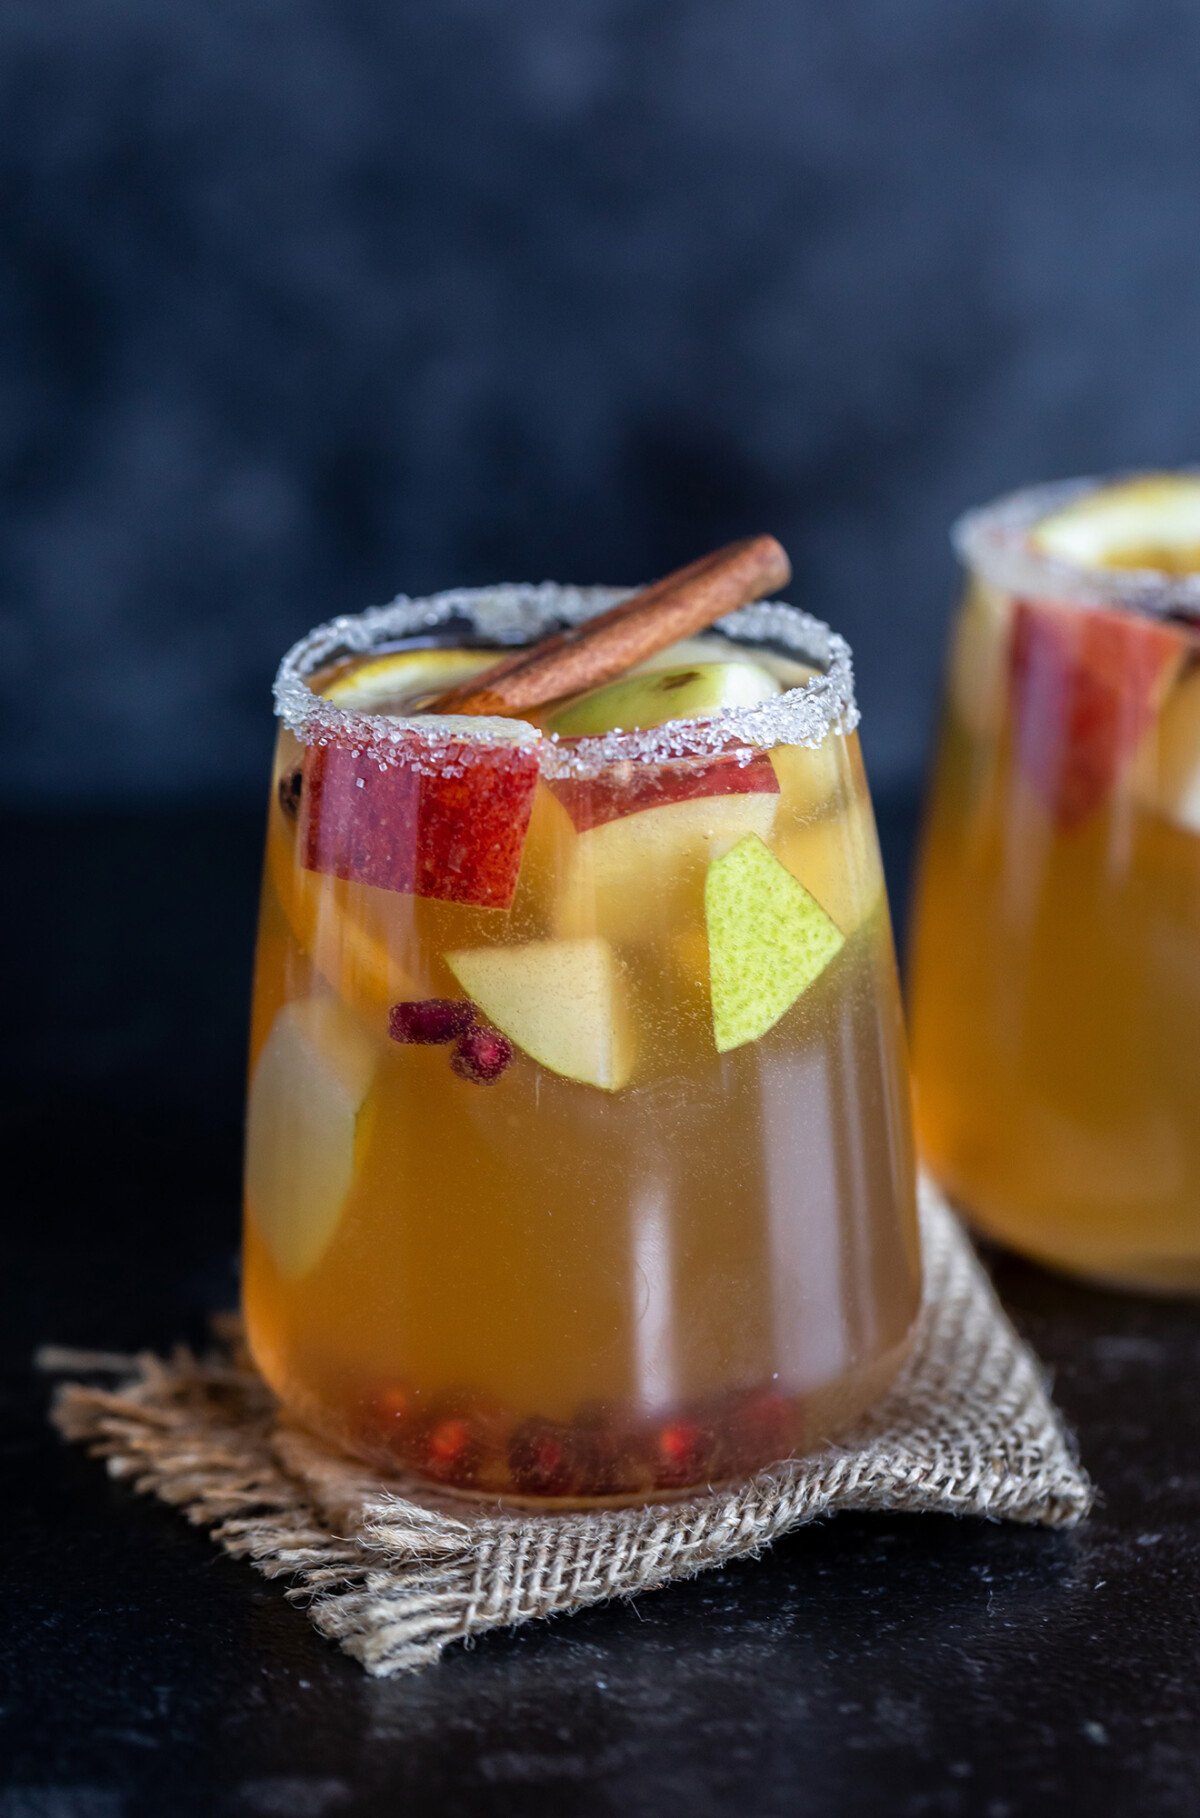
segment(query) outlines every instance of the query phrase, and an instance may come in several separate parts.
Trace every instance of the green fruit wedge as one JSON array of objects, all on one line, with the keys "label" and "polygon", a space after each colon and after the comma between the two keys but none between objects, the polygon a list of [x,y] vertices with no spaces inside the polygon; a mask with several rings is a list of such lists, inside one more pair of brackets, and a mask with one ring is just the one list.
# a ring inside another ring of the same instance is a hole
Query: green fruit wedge
[{"label": "green fruit wedge", "polygon": [[553,712],[545,722],[547,729],[563,737],[597,735],[616,730],[630,731],[656,727],[670,720],[708,716],[726,708],[756,705],[781,693],[780,682],[765,668],[755,662],[700,662],[690,666],[627,676],[581,696]]},{"label": "green fruit wedge", "polygon": [[494,1025],[533,1060],[565,1078],[610,1091],[620,1090],[631,1079],[636,1053],[636,1033],[626,1000],[624,978],[609,942],[595,937],[531,942],[517,946],[494,946],[446,953],[446,963],[465,992]]},{"label": "green fruit wedge", "polygon": [[1091,568],[1153,570],[1177,575],[1200,571],[1200,475],[1192,473],[1148,473],[1087,492],[1040,520],[1029,536],[1034,547],[1064,561]]},{"label": "green fruit wedge", "polygon": [[710,866],[706,877],[705,897],[714,1035],[718,1052],[726,1052],[762,1037],[815,981],[844,945],[844,936],[817,901],[776,858],[758,836],[750,833]]}]

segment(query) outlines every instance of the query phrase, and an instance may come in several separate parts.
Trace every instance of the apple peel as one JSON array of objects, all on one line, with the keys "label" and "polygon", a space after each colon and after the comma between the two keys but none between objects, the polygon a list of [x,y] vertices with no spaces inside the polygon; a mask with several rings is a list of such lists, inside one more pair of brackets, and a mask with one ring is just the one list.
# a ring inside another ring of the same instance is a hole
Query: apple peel
[{"label": "apple peel", "polygon": [[1104,805],[1132,761],[1188,651],[1188,639],[1181,630],[1134,613],[1076,607],[1049,601],[1017,600],[1015,604],[1010,659],[1015,750],[1020,767],[1044,799],[1060,829],[1072,830]]},{"label": "apple peel", "polygon": [[420,735],[401,733],[382,763],[377,752],[337,742],[307,747],[298,839],[305,868],[400,893],[479,907],[506,909],[514,894],[539,771],[535,734],[530,741],[481,746],[449,736],[433,749]]}]

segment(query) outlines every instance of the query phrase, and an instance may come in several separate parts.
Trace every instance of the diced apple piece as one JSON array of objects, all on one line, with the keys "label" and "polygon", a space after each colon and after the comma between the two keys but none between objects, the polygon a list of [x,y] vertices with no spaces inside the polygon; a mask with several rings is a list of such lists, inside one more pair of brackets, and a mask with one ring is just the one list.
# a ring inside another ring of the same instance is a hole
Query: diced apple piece
[{"label": "diced apple piece", "polygon": [[866,814],[853,807],[847,813],[829,814],[809,821],[779,825],[771,843],[773,851],[795,879],[812,895],[847,938],[867,921],[884,897],[884,879],[877,840]]},{"label": "diced apple piece", "polygon": [[822,907],[755,835],[749,835],[711,865],[706,884],[706,910],[714,1036],[718,1052],[725,1052],[762,1038],[817,979],[844,945],[844,938]]},{"label": "diced apple piece", "polygon": [[552,786],[556,798],[565,807],[578,831],[584,832],[608,822],[694,799],[756,794],[779,797],[779,783],[768,755],[762,752],[743,762],[731,754],[704,761],[686,757],[657,764],[642,762],[617,765],[593,779],[556,781]]},{"label": "diced apple piece", "polygon": [[496,946],[449,952],[445,961],[463,989],[489,1021],[535,1062],[568,1079],[610,1091],[619,1090],[629,1082],[636,1058],[636,1037],[620,966],[610,945],[602,939],[536,941],[515,947]]},{"label": "diced apple piece", "polygon": [[563,737],[598,735],[611,731],[654,728],[671,720],[709,716],[724,709],[755,705],[780,694],[780,684],[768,670],[750,660],[710,661],[643,674],[630,674],[589,692],[555,709],[546,720],[547,729]]},{"label": "diced apple piece", "polygon": [[538,774],[537,731],[522,721],[471,721],[474,728],[503,729],[506,745],[474,745],[456,737],[457,715],[425,722],[444,733],[446,742],[433,753],[415,737],[398,743],[395,760],[384,766],[361,749],[337,743],[306,748],[299,828],[300,850],[309,869],[389,890],[480,907],[507,908],[514,892]]},{"label": "diced apple piece", "polygon": [[[707,864],[750,832],[766,839],[771,833],[780,800],[778,794],[761,791],[669,801],[619,819],[608,820],[577,834],[566,847],[552,910],[554,932],[567,937],[598,933],[620,942],[654,939],[663,927],[699,919]],[[766,765],[771,784],[777,788],[773,771]]]},{"label": "diced apple piece", "polygon": [[362,1115],[374,1075],[377,1054],[357,1023],[335,1000],[321,997],[292,1002],[279,1012],[259,1056],[250,1086],[246,1148],[246,1193],[249,1214],[282,1275],[290,1279],[300,1278],[316,1265],[334,1235],[354,1174]]},{"label": "diced apple piece", "polygon": [[1152,570],[1176,575],[1200,571],[1200,475],[1183,473],[1148,473],[1082,494],[1040,521],[1030,533],[1030,544],[1045,553],[1084,568]]},{"label": "diced apple piece", "polygon": [[1132,761],[1188,651],[1188,640],[1181,630],[1139,614],[1021,600],[1014,607],[1011,665],[1014,738],[1018,762],[1064,831],[1077,826],[1109,799],[1118,781]]},{"label": "diced apple piece", "polygon": [[380,892],[306,869],[299,861],[288,827],[273,823],[268,835],[267,863],[278,900],[299,947],[338,996],[368,1018],[384,1014],[392,1002],[421,996],[421,988],[397,956],[398,917],[407,914],[392,892]]},{"label": "diced apple piece", "polygon": [[828,807],[839,791],[844,741],[830,732],[818,747],[779,745],[770,752],[770,761],[780,784],[781,796],[780,820],[786,815],[807,816]]},{"label": "diced apple piece", "polygon": [[322,689],[323,696],[337,706],[368,714],[402,716],[409,714],[424,701],[462,683],[496,663],[506,652],[500,650],[428,647],[393,651],[350,667],[336,676]]},{"label": "diced apple piece", "polygon": [[1169,694],[1155,726],[1147,736],[1144,761],[1139,762],[1135,784],[1140,801],[1178,825],[1200,835],[1200,664],[1192,668]]}]

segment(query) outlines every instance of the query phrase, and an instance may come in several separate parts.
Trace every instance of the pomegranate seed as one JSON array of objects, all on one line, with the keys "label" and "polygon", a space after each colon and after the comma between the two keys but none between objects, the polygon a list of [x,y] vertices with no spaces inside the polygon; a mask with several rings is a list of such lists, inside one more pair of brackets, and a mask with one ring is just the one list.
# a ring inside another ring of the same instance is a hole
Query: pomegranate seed
[{"label": "pomegranate seed", "polygon": [[556,1496],[565,1494],[572,1486],[574,1449],[567,1431],[546,1421],[530,1420],[517,1429],[510,1442],[508,1456],[513,1483],[518,1490],[533,1495]]},{"label": "pomegranate seed", "polygon": [[708,1436],[691,1421],[680,1421],[669,1424],[660,1430],[655,1440],[655,1481],[657,1487],[667,1488],[683,1487],[698,1482],[702,1475],[709,1441]]},{"label": "pomegranate seed", "polygon": [[480,1084],[492,1083],[505,1071],[513,1056],[513,1046],[500,1032],[475,1026],[467,1029],[460,1037],[451,1060],[451,1068],[458,1077]]},{"label": "pomegranate seed", "polygon": [[389,1036],[395,1041],[406,1044],[439,1045],[446,1044],[465,1034],[472,1027],[475,1007],[467,1000],[430,999],[393,1004],[389,1012]]},{"label": "pomegranate seed", "polygon": [[466,1417],[450,1415],[434,1420],[427,1430],[418,1465],[429,1477],[465,1485],[473,1480],[478,1463],[479,1445],[471,1423]]},{"label": "pomegranate seed", "polygon": [[395,1427],[407,1421],[412,1410],[411,1397],[406,1389],[397,1386],[384,1389],[375,1398],[374,1411],[380,1425],[387,1427]]}]

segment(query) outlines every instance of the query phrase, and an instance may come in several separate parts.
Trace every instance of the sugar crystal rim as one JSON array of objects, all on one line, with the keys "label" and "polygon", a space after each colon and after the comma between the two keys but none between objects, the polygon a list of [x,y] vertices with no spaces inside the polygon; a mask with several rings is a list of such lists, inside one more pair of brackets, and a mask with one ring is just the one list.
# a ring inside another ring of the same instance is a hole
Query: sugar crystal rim
[{"label": "sugar crystal rim", "polygon": [[[490,645],[515,647],[535,641],[563,624],[577,624],[629,596],[631,589],[569,586],[547,582],[452,590],[417,599],[401,595],[387,605],[330,620],[302,637],[283,657],[274,683],[275,714],[302,742],[313,744],[342,743],[360,747],[385,765],[411,753],[414,741],[436,762],[438,752],[452,745],[458,758],[512,747],[482,720],[478,728],[458,718],[452,736],[439,728],[437,719],[370,714],[334,704],[311,688],[309,677],[340,658],[367,655],[388,642],[460,624]],[[715,627],[742,646],[770,643],[822,672],[768,700],[638,731],[619,731],[565,741],[552,734],[540,737],[534,746],[544,775],[557,778],[594,776],[622,761],[655,762],[696,755],[733,754],[747,761],[755,752],[781,744],[819,746],[830,732],[848,734],[859,724],[850,647],[830,626],[791,604],[775,601],[752,604],[720,619]]]},{"label": "sugar crystal rim", "polygon": [[[965,513],[952,525],[951,540],[962,561],[986,581],[1012,594],[1046,597],[1082,605],[1123,607],[1163,617],[1200,618],[1200,574],[1177,576],[1155,570],[1090,568],[1041,551],[1029,543],[1029,531],[1053,510],[1117,482],[1143,477],[1139,470],[1111,475],[1076,478],[1021,489]],[[1175,472],[1196,472],[1185,468]]]}]

